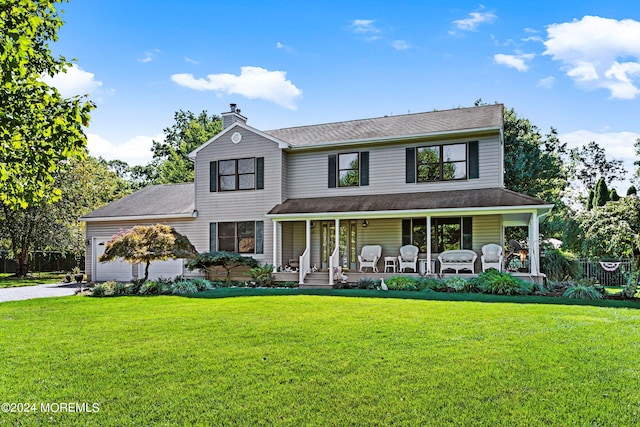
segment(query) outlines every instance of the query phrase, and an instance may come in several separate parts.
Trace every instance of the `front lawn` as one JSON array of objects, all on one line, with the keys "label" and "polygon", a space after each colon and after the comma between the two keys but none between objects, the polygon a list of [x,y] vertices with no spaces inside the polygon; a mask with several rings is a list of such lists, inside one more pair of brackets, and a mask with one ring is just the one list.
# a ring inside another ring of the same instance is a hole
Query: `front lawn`
[{"label": "front lawn", "polygon": [[[381,298],[302,295],[224,298],[144,297],[95,298],[73,297],[0,303],[0,394],[3,402],[37,403],[37,412],[0,414],[0,425],[291,425],[425,425],[429,426],[634,425],[640,423],[640,399],[638,392],[640,341],[640,311],[628,308],[461,301],[433,301]],[[41,405],[61,402],[98,404],[99,412],[40,412]]]},{"label": "front lawn", "polygon": [[10,273],[0,273],[0,289],[3,288],[15,287],[30,286],[42,284],[50,284],[62,282],[65,277],[65,273],[38,272],[30,273],[29,277],[15,277]]}]

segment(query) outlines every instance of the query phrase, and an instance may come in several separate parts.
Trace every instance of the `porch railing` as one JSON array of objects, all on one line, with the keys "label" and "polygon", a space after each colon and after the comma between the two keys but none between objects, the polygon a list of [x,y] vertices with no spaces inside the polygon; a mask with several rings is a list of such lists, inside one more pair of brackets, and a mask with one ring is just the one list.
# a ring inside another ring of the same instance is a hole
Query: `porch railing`
[{"label": "porch railing", "polygon": [[336,274],[335,269],[340,268],[339,252],[339,248],[337,247],[336,247],[333,252],[329,260],[329,283],[330,285],[334,285],[334,278]]},{"label": "porch railing", "polygon": [[306,248],[302,255],[299,258],[299,284],[304,284],[304,280],[306,276],[310,270],[310,249]]}]

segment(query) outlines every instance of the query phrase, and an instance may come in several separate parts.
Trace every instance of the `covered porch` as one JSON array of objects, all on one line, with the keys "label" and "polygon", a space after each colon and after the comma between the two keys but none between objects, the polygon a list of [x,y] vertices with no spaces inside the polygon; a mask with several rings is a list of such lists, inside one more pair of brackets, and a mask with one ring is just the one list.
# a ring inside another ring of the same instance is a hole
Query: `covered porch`
[{"label": "covered porch", "polygon": [[[539,200],[501,189],[490,191],[455,191],[445,193],[419,193],[407,195],[362,196],[333,198],[291,199],[276,207],[267,215],[273,222],[273,261],[277,281],[297,281],[303,286],[310,280],[333,285],[343,280],[343,273],[351,284],[364,277],[376,279],[402,274],[437,276],[455,274],[462,276],[476,275],[482,271],[481,252],[484,245],[492,243],[505,247],[505,227],[526,226],[528,231],[526,242],[527,253],[525,263],[518,257],[521,264],[514,274],[529,280],[537,280],[541,275],[539,267],[539,221],[550,212],[552,207]],[[441,273],[438,257],[443,251],[469,249],[478,254],[472,270],[456,273],[446,270]],[[420,248],[415,270],[398,271],[397,259],[401,248],[408,244]],[[378,272],[368,266],[362,273],[358,258],[364,246],[379,245],[383,249],[376,264]],[[478,196],[471,193],[485,193]]]}]

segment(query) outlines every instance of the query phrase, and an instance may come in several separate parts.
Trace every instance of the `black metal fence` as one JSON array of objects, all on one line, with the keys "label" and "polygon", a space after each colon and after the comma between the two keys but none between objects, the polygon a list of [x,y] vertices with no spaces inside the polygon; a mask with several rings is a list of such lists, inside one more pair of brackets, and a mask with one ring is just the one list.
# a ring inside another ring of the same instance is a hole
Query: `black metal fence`
[{"label": "black metal fence", "polygon": [[[73,254],[51,251],[35,251],[30,253],[29,262],[29,271],[34,272],[59,271],[70,271],[79,264],[80,269],[84,271],[84,255],[78,260]],[[16,265],[15,260],[0,252],[0,273],[16,273]]]},{"label": "black metal fence", "polygon": [[632,259],[621,259],[614,261],[604,261],[582,258],[578,260],[582,270],[583,278],[593,280],[604,286],[624,286],[626,282],[629,273],[634,272],[634,263]]}]

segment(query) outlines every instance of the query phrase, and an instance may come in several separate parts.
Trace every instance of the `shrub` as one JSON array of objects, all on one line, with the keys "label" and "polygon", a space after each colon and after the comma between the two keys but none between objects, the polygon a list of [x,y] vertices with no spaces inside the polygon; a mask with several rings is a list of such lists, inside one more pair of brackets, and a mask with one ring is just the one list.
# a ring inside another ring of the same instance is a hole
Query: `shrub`
[{"label": "shrub", "polygon": [[638,285],[640,281],[640,271],[636,271],[636,272],[628,275],[627,280],[622,292],[626,298],[634,298],[638,290]]},{"label": "shrub", "polygon": [[504,272],[500,272],[494,269],[490,269],[490,270],[482,272],[478,277],[476,282],[480,290],[485,293],[503,295],[526,294],[531,293],[531,284]]},{"label": "shrub", "polygon": [[454,276],[448,278],[444,281],[446,286],[456,291],[457,292],[464,292],[469,288],[467,280],[461,277]]},{"label": "shrub", "polygon": [[589,284],[579,282],[572,285],[566,289],[562,296],[566,298],[587,299],[593,300],[602,298],[602,293],[595,287]]},{"label": "shrub", "polygon": [[250,269],[249,272],[252,278],[262,286],[270,287],[274,286],[274,281],[273,274],[274,266],[270,264],[266,264],[256,267]]},{"label": "shrub", "polygon": [[166,292],[167,286],[161,281],[146,281],[142,286],[138,292],[142,295],[158,295],[162,294]]},{"label": "shrub", "polygon": [[278,287],[289,288],[295,288],[299,287],[299,283],[294,281],[287,281],[285,282],[279,282],[276,284]]},{"label": "shrub", "polygon": [[177,281],[170,286],[170,293],[174,295],[185,295],[194,294],[198,292],[198,288],[193,282],[189,281]]},{"label": "shrub", "polygon": [[193,283],[199,293],[204,291],[213,289],[212,283],[204,278],[196,277],[197,278],[192,278],[188,280],[192,283]]},{"label": "shrub", "polygon": [[384,281],[389,290],[396,290],[413,291],[418,290],[417,284],[417,280],[410,276],[394,276]]},{"label": "shrub", "polygon": [[129,284],[122,283],[120,282],[116,282],[112,287],[112,294],[113,296],[117,296],[128,295],[129,293]]},{"label": "shrub", "polygon": [[107,296],[108,292],[110,292],[110,289],[106,282],[101,284],[96,285],[91,289],[91,293],[90,295],[94,297],[102,297]]},{"label": "shrub", "polygon": [[447,286],[444,280],[432,277],[421,277],[416,280],[416,285],[419,290],[431,291],[435,291],[442,292],[447,291]]},{"label": "shrub", "polygon": [[358,289],[376,289],[380,286],[381,282],[382,281],[374,279],[368,278],[361,278],[354,286]]},{"label": "shrub", "polygon": [[567,252],[562,251],[558,249],[545,250],[545,255],[541,259],[541,269],[547,276],[549,280],[560,281],[570,279],[578,279],[581,275],[581,267],[575,256]]}]

